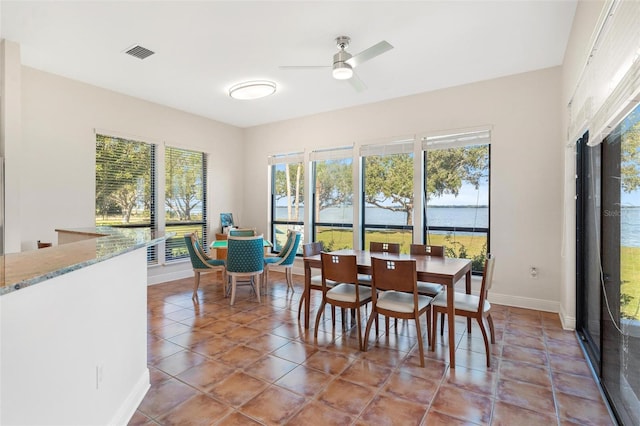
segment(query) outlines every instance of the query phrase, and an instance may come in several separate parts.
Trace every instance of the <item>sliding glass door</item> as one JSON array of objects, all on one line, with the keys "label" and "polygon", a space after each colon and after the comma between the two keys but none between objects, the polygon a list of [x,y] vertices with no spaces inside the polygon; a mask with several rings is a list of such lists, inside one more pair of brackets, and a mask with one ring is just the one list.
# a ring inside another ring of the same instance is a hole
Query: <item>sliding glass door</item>
[{"label": "sliding glass door", "polygon": [[597,147],[580,146],[578,221],[578,330],[586,344],[587,350],[606,394],[621,424],[636,425],[640,423],[640,178],[640,105],[626,117]]}]

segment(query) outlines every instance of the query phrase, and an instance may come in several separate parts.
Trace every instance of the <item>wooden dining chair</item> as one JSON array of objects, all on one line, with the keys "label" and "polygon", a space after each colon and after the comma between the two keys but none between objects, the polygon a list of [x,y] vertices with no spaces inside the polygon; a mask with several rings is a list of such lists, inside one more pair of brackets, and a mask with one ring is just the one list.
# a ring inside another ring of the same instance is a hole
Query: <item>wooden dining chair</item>
[{"label": "wooden dining chair", "polygon": [[[410,244],[410,254],[415,255],[426,255],[443,258],[445,253],[444,246],[440,246],[417,244]],[[441,293],[445,289],[441,284],[418,281],[418,291],[419,293],[427,296],[434,297]]]},{"label": "wooden dining chair", "polygon": [[199,286],[201,273],[216,271],[223,271],[223,282],[226,282],[226,273],[225,262],[224,260],[214,259],[209,257],[202,247],[196,232],[184,235],[185,244],[187,248],[194,273],[194,283],[192,299],[196,300],[198,297],[197,293]]},{"label": "wooden dining chair", "polygon": [[[313,256],[318,255],[323,251],[323,244],[320,240],[316,242],[308,243],[303,245],[303,257],[309,257]],[[322,291],[322,276],[320,270],[320,274],[312,275],[310,278],[310,289]],[[298,321],[300,321],[302,307],[305,302],[306,292],[303,292],[302,296],[300,299],[298,313]],[[329,287],[333,287],[336,284],[332,281],[328,279],[327,284]],[[336,306],[332,305],[332,318],[335,318],[335,307]]]},{"label": "wooden dining chair", "polygon": [[[372,253],[381,253],[400,254],[400,244],[398,243],[376,242],[372,241],[369,245],[369,251]],[[370,286],[372,278],[370,274],[358,274],[359,284]]]},{"label": "wooden dining chair", "polygon": [[379,314],[397,319],[414,319],[420,356],[420,366],[424,368],[424,352],[422,336],[420,325],[420,316],[425,314],[427,326],[427,340],[431,341],[430,319],[432,298],[418,293],[416,264],[415,260],[409,259],[405,260],[385,259],[372,256],[371,260],[372,270],[372,311],[367,324],[364,340],[364,351],[366,351],[370,329],[375,317]]},{"label": "wooden dining chair", "polygon": [[[324,312],[327,303],[345,309],[354,309],[356,312],[356,320],[359,345],[359,349],[363,351],[363,346],[361,326],[361,316],[360,307],[367,304],[371,301],[371,288],[364,286],[358,285],[357,260],[355,255],[345,255],[333,254],[321,252],[322,272],[322,302],[316,317],[314,336],[317,339],[320,320]],[[346,326],[346,317],[342,315],[343,327]],[[329,287],[328,281],[332,281],[336,283],[333,287]],[[335,328],[335,319],[333,322]]]},{"label": "wooden dining chair", "polygon": [[[485,316],[489,326],[491,338],[491,343],[495,344],[495,333],[493,321],[490,313],[491,305],[487,299],[488,292],[491,288],[495,261],[495,257],[488,253],[485,261],[483,277],[479,295],[477,296],[470,294],[454,292],[454,299],[455,315],[464,316],[468,318],[476,319],[482,332],[486,351],[487,367],[490,367],[490,350],[489,343],[484,323]],[[432,349],[435,342],[435,335],[437,324],[437,314],[440,313],[441,325],[441,335],[443,335],[444,327],[444,316],[447,312],[447,300],[446,293],[443,292],[435,298],[432,303],[433,309],[433,317],[431,339]],[[452,318],[448,318],[448,321],[456,321]],[[471,333],[471,328],[468,326],[468,333]]]}]

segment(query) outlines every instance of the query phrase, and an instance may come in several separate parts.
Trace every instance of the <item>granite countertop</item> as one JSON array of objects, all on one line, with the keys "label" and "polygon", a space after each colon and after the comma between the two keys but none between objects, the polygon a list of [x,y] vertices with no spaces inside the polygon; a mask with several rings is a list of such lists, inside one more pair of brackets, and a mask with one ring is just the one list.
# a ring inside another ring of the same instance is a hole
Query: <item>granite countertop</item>
[{"label": "granite countertop", "polygon": [[172,236],[172,234],[158,237],[147,229],[135,228],[94,227],[90,228],[64,229],[56,230],[71,233],[96,237],[76,242],[59,245],[48,248],[0,256],[0,296],[25,288],[52,278],[114,257],[141,248],[154,245]]}]

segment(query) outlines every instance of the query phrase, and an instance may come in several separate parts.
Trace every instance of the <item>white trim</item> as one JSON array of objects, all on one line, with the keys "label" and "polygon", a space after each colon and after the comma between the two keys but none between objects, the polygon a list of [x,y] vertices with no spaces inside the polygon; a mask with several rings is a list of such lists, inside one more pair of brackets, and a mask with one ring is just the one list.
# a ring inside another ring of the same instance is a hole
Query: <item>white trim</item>
[{"label": "white trim", "polygon": [[557,301],[533,298],[511,295],[501,294],[491,291],[488,300],[492,303],[514,307],[516,307],[537,310],[547,312],[558,313],[560,308],[560,303]]},{"label": "white trim", "polygon": [[276,154],[268,156],[268,165],[285,164],[300,163],[304,161],[304,157],[305,153],[303,152],[294,152],[296,153]]},{"label": "white trim", "polygon": [[143,399],[150,388],[150,375],[147,367],[123,403],[114,415],[110,422],[107,424],[112,425],[123,425],[128,424]]},{"label": "white trim", "polygon": [[560,319],[563,329],[568,330],[575,330],[576,326],[576,319],[574,316],[570,316],[566,313],[564,308],[563,305],[560,305],[560,310],[559,315]]}]

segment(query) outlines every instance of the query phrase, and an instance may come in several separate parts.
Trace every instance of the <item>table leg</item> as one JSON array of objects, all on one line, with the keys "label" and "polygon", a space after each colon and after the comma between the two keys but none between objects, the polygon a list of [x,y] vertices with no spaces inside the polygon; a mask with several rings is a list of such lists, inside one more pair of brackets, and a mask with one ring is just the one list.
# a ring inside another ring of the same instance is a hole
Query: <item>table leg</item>
[{"label": "table leg", "polygon": [[[466,294],[471,294],[471,270],[466,274],[465,287]],[[467,319],[467,332],[471,334],[471,319],[469,316]]]},{"label": "table leg", "polygon": [[449,340],[450,369],[454,369],[455,367],[455,314],[454,299],[455,283],[452,283],[449,287],[447,293],[447,317]]},{"label": "table leg", "polygon": [[309,329],[310,325],[309,324],[310,318],[309,320],[310,314],[310,294],[311,268],[309,262],[304,262],[305,283],[304,290],[305,307],[304,308],[304,325],[305,329]]}]

